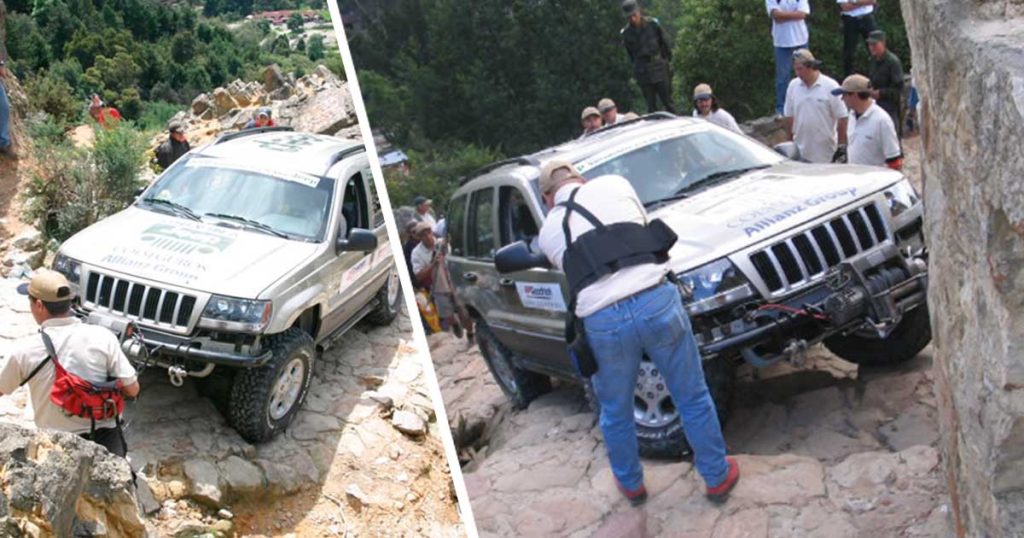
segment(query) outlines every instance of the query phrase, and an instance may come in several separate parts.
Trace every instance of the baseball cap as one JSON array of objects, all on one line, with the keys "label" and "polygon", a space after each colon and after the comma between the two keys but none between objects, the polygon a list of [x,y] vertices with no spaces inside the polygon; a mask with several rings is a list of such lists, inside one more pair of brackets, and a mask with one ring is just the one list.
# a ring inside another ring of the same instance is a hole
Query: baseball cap
[{"label": "baseball cap", "polygon": [[695,100],[704,98],[708,98],[713,95],[712,88],[707,83],[702,83],[697,85],[694,89],[694,95],[693,97]]},{"label": "baseball cap", "polygon": [[542,169],[538,183],[538,186],[542,194],[547,194],[557,186],[555,181],[552,176],[555,171],[564,168],[568,169],[571,175],[577,177],[581,177],[573,163],[565,160],[553,160],[545,165]]},{"label": "baseball cap", "polygon": [[412,229],[411,233],[417,236],[425,231],[432,230],[432,227],[428,223],[424,222],[417,222],[415,226]]},{"label": "baseball cap", "polygon": [[809,64],[816,68],[821,66],[822,62],[815,59],[812,53],[807,49],[798,49],[793,53],[793,57],[794,61],[799,61],[805,64]]},{"label": "baseball cap", "polygon": [[637,11],[638,7],[636,0],[624,0],[621,5],[621,7],[625,16],[628,17]]},{"label": "baseball cap", "polygon": [[269,118],[272,117],[272,112],[271,108],[267,107],[263,107],[259,108],[256,115],[259,116],[265,116]]},{"label": "baseball cap", "polygon": [[55,271],[44,269],[40,269],[28,283],[24,283],[18,286],[17,291],[19,294],[29,296],[47,303],[52,303],[71,300],[73,296],[70,285],[66,278],[62,274]]},{"label": "baseball cap", "polygon": [[599,110],[593,106],[589,106],[584,109],[581,114],[581,120],[585,119],[591,116],[599,116],[601,115]]},{"label": "baseball cap", "polygon": [[427,198],[427,197],[420,195],[419,195],[414,198],[413,203],[414,207],[424,203],[431,204],[432,200]]},{"label": "baseball cap", "polygon": [[599,101],[597,109],[602,113],[617,107],[616,103],[612,99],[608,98],[604,98]]},{"label": "baseball cap", "polygon": [[858,74],[854,74],[847,77],[839,88],[834,89],[830,92],[834,95],[840,95],[844,93],[851,93],[866,92],[871,89],[870,81],[867,77]]},{"label": "baseball cap", "polygon": [[866,41],[869,43],[886,42],[886,33],[882,30],[875,30],[870,32],[868,36]]}]

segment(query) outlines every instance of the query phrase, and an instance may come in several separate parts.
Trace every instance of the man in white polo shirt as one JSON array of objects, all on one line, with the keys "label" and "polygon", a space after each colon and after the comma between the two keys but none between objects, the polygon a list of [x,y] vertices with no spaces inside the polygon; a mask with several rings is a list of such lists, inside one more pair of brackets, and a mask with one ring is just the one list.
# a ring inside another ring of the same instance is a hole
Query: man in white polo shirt
[{"label": "man in white polo shirt", "polygon": [[854,60],[858,43],[865,43],[870,33],[878,29],[873,13],[878,0],[837,0],[841,13],[844,43],[843,50],[843,62],[844,76],[848,76],[854,72]]},{"label": "man in white polo shirt", "polygon": [[820,72],[820,64],[808,49],[800,49],[793,54],[794,70],[797,76],[789,83],[784,112],[788,138],[796,143],[801,159],[814,163],[832,163],[838,155],[836,148],[846,146],[846,131],[847,111],[840,99],[830,93],[839,86],[836,81]]},{"label": "man in white polo shirt", "polygon": [[796,50],[808,47],[809,39],[809,32],[805,19],[810,13],[809,0],[766,0],[766,8],[772,20],[772,34],[775,57],[775,68],[776,115],[783,115],[787,86],[791,75],[793,60],[793,54]]},{"label": "man in white polo shirt", "polygon": [[848,163],[878,166],[887,166],[896,170],[902,170],[902,154],[895,127],[890,116],[871,97],[870,81],[865,76],[854,74],[844,80],[842,86],[832,91],[833,95],[842,95],[843,101],[852,112],[847,128],[848,146],[847,151]]}]

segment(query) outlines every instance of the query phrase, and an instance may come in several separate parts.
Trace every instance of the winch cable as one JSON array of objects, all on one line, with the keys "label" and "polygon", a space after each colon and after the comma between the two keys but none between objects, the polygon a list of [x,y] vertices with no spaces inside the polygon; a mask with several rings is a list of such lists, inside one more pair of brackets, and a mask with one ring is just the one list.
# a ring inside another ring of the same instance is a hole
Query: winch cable
[{"label": "winch cable", "polygon": [[810,312],[805,309],[800,309],[776,303],[769,303],[760,306],[755,310],[760,311],[780,311],[795,315],[810,317],[820,321],[827,321],[830,319],[825,314]]}]

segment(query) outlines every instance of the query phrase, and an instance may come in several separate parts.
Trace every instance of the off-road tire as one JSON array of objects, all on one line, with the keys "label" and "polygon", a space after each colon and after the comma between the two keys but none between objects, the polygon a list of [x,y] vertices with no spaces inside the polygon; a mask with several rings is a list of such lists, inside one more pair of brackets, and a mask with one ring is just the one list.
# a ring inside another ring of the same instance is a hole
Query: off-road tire
[{"label": "off-road tire", "polygon": [[[510,401],[514,409],[525,409],[533,399],[551,390],[550,378],[542,374],[521,369],[516,366],[513,361],[514,353],[501,343],[494,335],[487,324],[481,320],[477,320],[475,338],[482,355],[494,379]],[[506,371],[506,375],[499,375],[500,370]]]},{"label": "off-road tire", "polygon": [[[685,437],[681,421],[677,418],[666,426],[655,428],[636,424],[639,452],[642,457],[651,459],[678,460],[693,452]],[[726,357],[719,357],[703,363],[706,382],[715,404],[720,424],[724,427],[729,415],[730,402],[735,384],[735,365],[732,360]],[[584,380],[583,387],[588,404],[597,417],[600,418],[600,405],[593,390],[590,378]]]},{"label": "off-road tire", "polygon": [[[403,297],[400,282],[396,268],[392,268],[389,272],[384,284],[375,296],[376,306],[366,317],[369,322],[378,325],[389,325],[397,316],[401,308],[401,302]],[[392,286],[397,287],[397,292],[393,301],[389,301],[389,294]]]},{"label": "off-road tire", "polygon": [[[262,367],[241,370],[236,374],[231,393],[228,418],[231,424],[245,440],[254,443],[268,441],[288,426],[304,403],[312,377],[312,369],[316,353],[313,338],[296,326],[281,333],[267,338],[266,345],[273,353],[272,358]],[[287,413],[277,419],[270,416],[270,406],[273,388],[283,371],[295,359],[301,360],[304,367],[303,376],[298,396]]]},{"label": "off-road tire", "polygon": [[845,360],[856,364],[873,366],[898,364],[911,359],[927,346],[931,339],[931,331],[928,310],[924,304],[905,314],[901,321],[888,337],[883,339],[855,334],[845,335],[835,335],[824,340],[825,347],[834,354]]}]

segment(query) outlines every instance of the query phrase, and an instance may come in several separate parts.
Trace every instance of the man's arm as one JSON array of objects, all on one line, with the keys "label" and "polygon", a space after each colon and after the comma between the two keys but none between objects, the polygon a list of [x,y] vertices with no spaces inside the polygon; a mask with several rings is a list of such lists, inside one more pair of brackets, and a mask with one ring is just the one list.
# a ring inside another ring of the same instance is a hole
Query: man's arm
[{"label": "man's arm", "polygon": [[892,102],[899,103],[902,97],[902,93],[904,85],[904,78],[901,64],[898,60],[894,62],[889,62],[888,70],[889,84],[886,86],[878,89],[882,99]]},{"label": "man's arm", "polygon": [[128,385],[122,387],[121,391],[124,396],[128,398],[133,398],[137,397],[140,391],[140,384],[136,381]]},{"label": "man's arm", "polygon": [[848,117],[841,117],[837,122],[837,131],[838,143],[841,145],[847,145],[847,131]]},{"label": "man's arm", "polygon": [[651,21],[656,26],[659,38],[659,47],[662,55],[667,61],[671,62],[672,55],[671,44],[662,27],[657,22]]},{"label": "man's arm", "polygon": [[778,9],[773,9],[771,13],[772,18],[777,22],[783,22],[795,20],[802,20],[806,18],[807,14],[801,11],[791,11],[789,12]]}]

